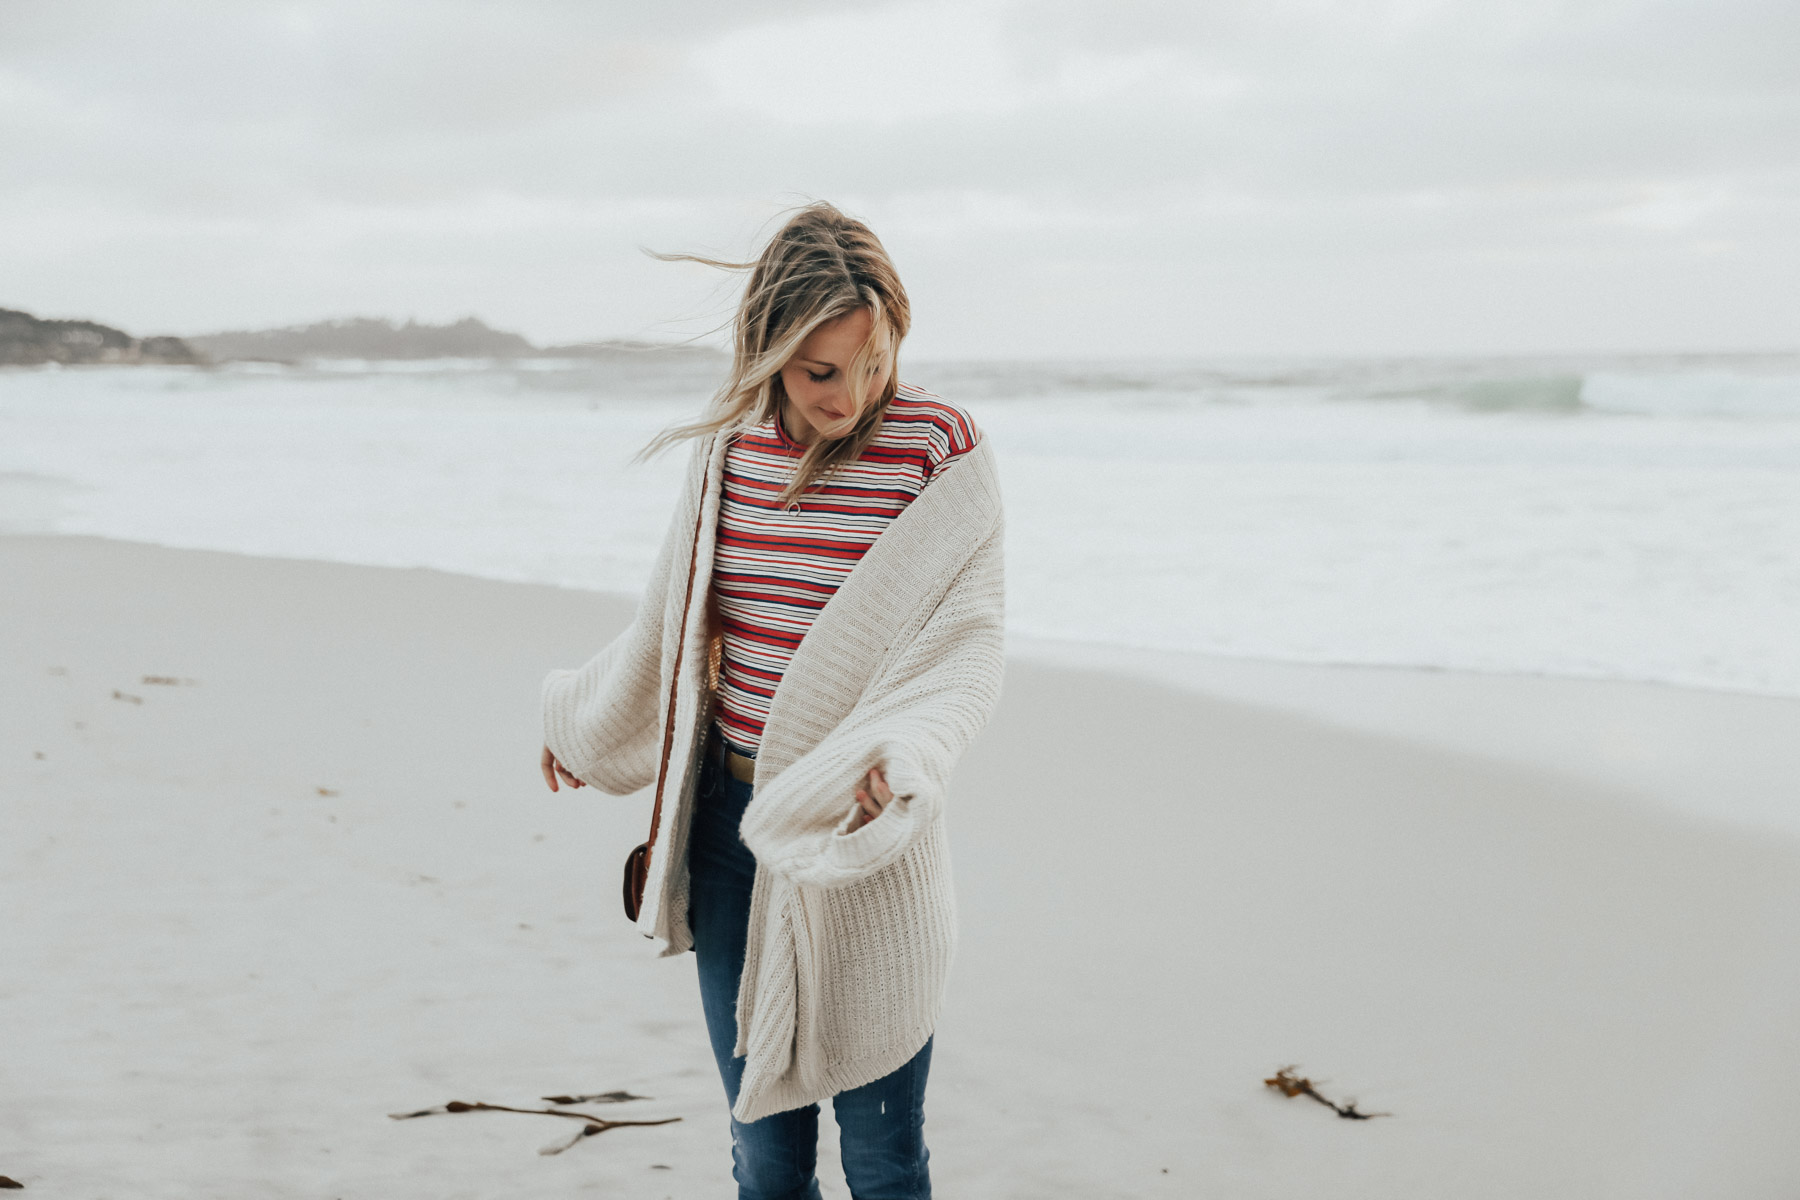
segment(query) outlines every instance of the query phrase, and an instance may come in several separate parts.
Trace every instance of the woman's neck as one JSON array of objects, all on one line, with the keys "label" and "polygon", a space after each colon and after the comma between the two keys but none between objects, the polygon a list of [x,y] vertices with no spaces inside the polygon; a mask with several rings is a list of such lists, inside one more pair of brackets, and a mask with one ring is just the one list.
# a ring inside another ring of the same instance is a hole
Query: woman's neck
[{"label": "woman's neck", "polygon": [[816,438],[817,432],[808,425],[803,431],[804,436],[797,435],[794,431],[794,425],[788,414],[789,410],[789,405],[785,401],[778,405],[776,419],[787,438],[795,443],[804,447],[809,447]]}]

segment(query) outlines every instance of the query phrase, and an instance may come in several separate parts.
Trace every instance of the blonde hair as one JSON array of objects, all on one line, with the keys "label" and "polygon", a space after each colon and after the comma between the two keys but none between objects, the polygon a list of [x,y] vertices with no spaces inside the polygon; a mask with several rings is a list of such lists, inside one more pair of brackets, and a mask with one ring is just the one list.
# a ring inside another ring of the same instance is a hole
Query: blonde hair
[{"label": "blonde hair", "polygon": [[804,452],[778,502],[785,505],[800,496],[819,478],[857,459],[875,437],[897,387],[897,351],[910,326],[910,302],[881,240],[864,224],[822,201],[794,210],[753,262],[735,262],[688,254],[650,253],[663,261],[688,261],[751,274],[732,325],[734,353],[730,372],[699,419],[664,429],[633,458],[637,462],[682,439],[703,436],[731,426],[756,424],[777,415],[787,398],[780,371],[818,327],[866,307],[873,318],[870,335],[854,356],[846,374],[853,387],[887,367],[885,383],[876,401],[863,407],[851,432],[837,439],[817,438]]}]

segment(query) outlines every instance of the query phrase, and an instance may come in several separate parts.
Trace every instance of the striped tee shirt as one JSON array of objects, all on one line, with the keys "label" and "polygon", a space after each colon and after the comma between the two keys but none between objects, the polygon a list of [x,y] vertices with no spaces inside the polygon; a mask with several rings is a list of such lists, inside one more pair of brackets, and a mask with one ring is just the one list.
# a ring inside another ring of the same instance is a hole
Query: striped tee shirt
[{"label": "striped tee shirt", "polygon": [[806,447],[792,440],[774,417],[734,434],[727,447],[712,585],[723,632],[715,716],[728,743],[748,754],[758,749],[773,694],[796,650],[817,615],[885,527],[947,465],[974,447],[981,434],[965,409],[904,383],[899,384],[876,436],[859,458],[782,510],[776,502]]}]

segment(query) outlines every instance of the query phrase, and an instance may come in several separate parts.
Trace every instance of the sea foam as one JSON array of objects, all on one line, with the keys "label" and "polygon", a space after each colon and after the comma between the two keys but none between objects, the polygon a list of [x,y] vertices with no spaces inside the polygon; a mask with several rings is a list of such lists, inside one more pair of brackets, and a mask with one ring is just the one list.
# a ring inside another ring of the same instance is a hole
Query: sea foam
[{"label": "sea foam", "polygon": [[[907,364],[910,380],[968,405],[999,453],[1008,510],[1009,627],[1020,634],[1269,658],[1641,679],[1800,696],[1800,359],[1268,361],[1142,365],[1025,363]],[[633,467],[628,458],[660,428],[697,412],[716,381],[703,366],[486,362],[0,371],[0,529],[78,533],[257,554],[442,570],[636,594],[669,520],[684,452]]]}]

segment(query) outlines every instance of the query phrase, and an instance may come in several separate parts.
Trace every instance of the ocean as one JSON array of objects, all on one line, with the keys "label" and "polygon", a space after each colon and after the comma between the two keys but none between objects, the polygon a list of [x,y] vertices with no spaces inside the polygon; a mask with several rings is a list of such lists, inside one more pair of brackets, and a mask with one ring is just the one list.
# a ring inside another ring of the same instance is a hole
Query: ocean
[{"label": "ocean", "polygon": [[[1800,355],[1536,359],[1251,360],[1153,363],[903,362],[902,378],[967,406],[996,449],[1007,495],[1008,629],[1020,635],[1290,661],[1396,665],[1640,680],[1800,697]],[[658,429],[699,411],[717,381],[717,364],[646,356],[602,360],[463,361],[0,370],[0,532],[96,534],[164,545],[403,567],[637,594],[668,522],[685,449],[637,466],[627,461]]]}]

